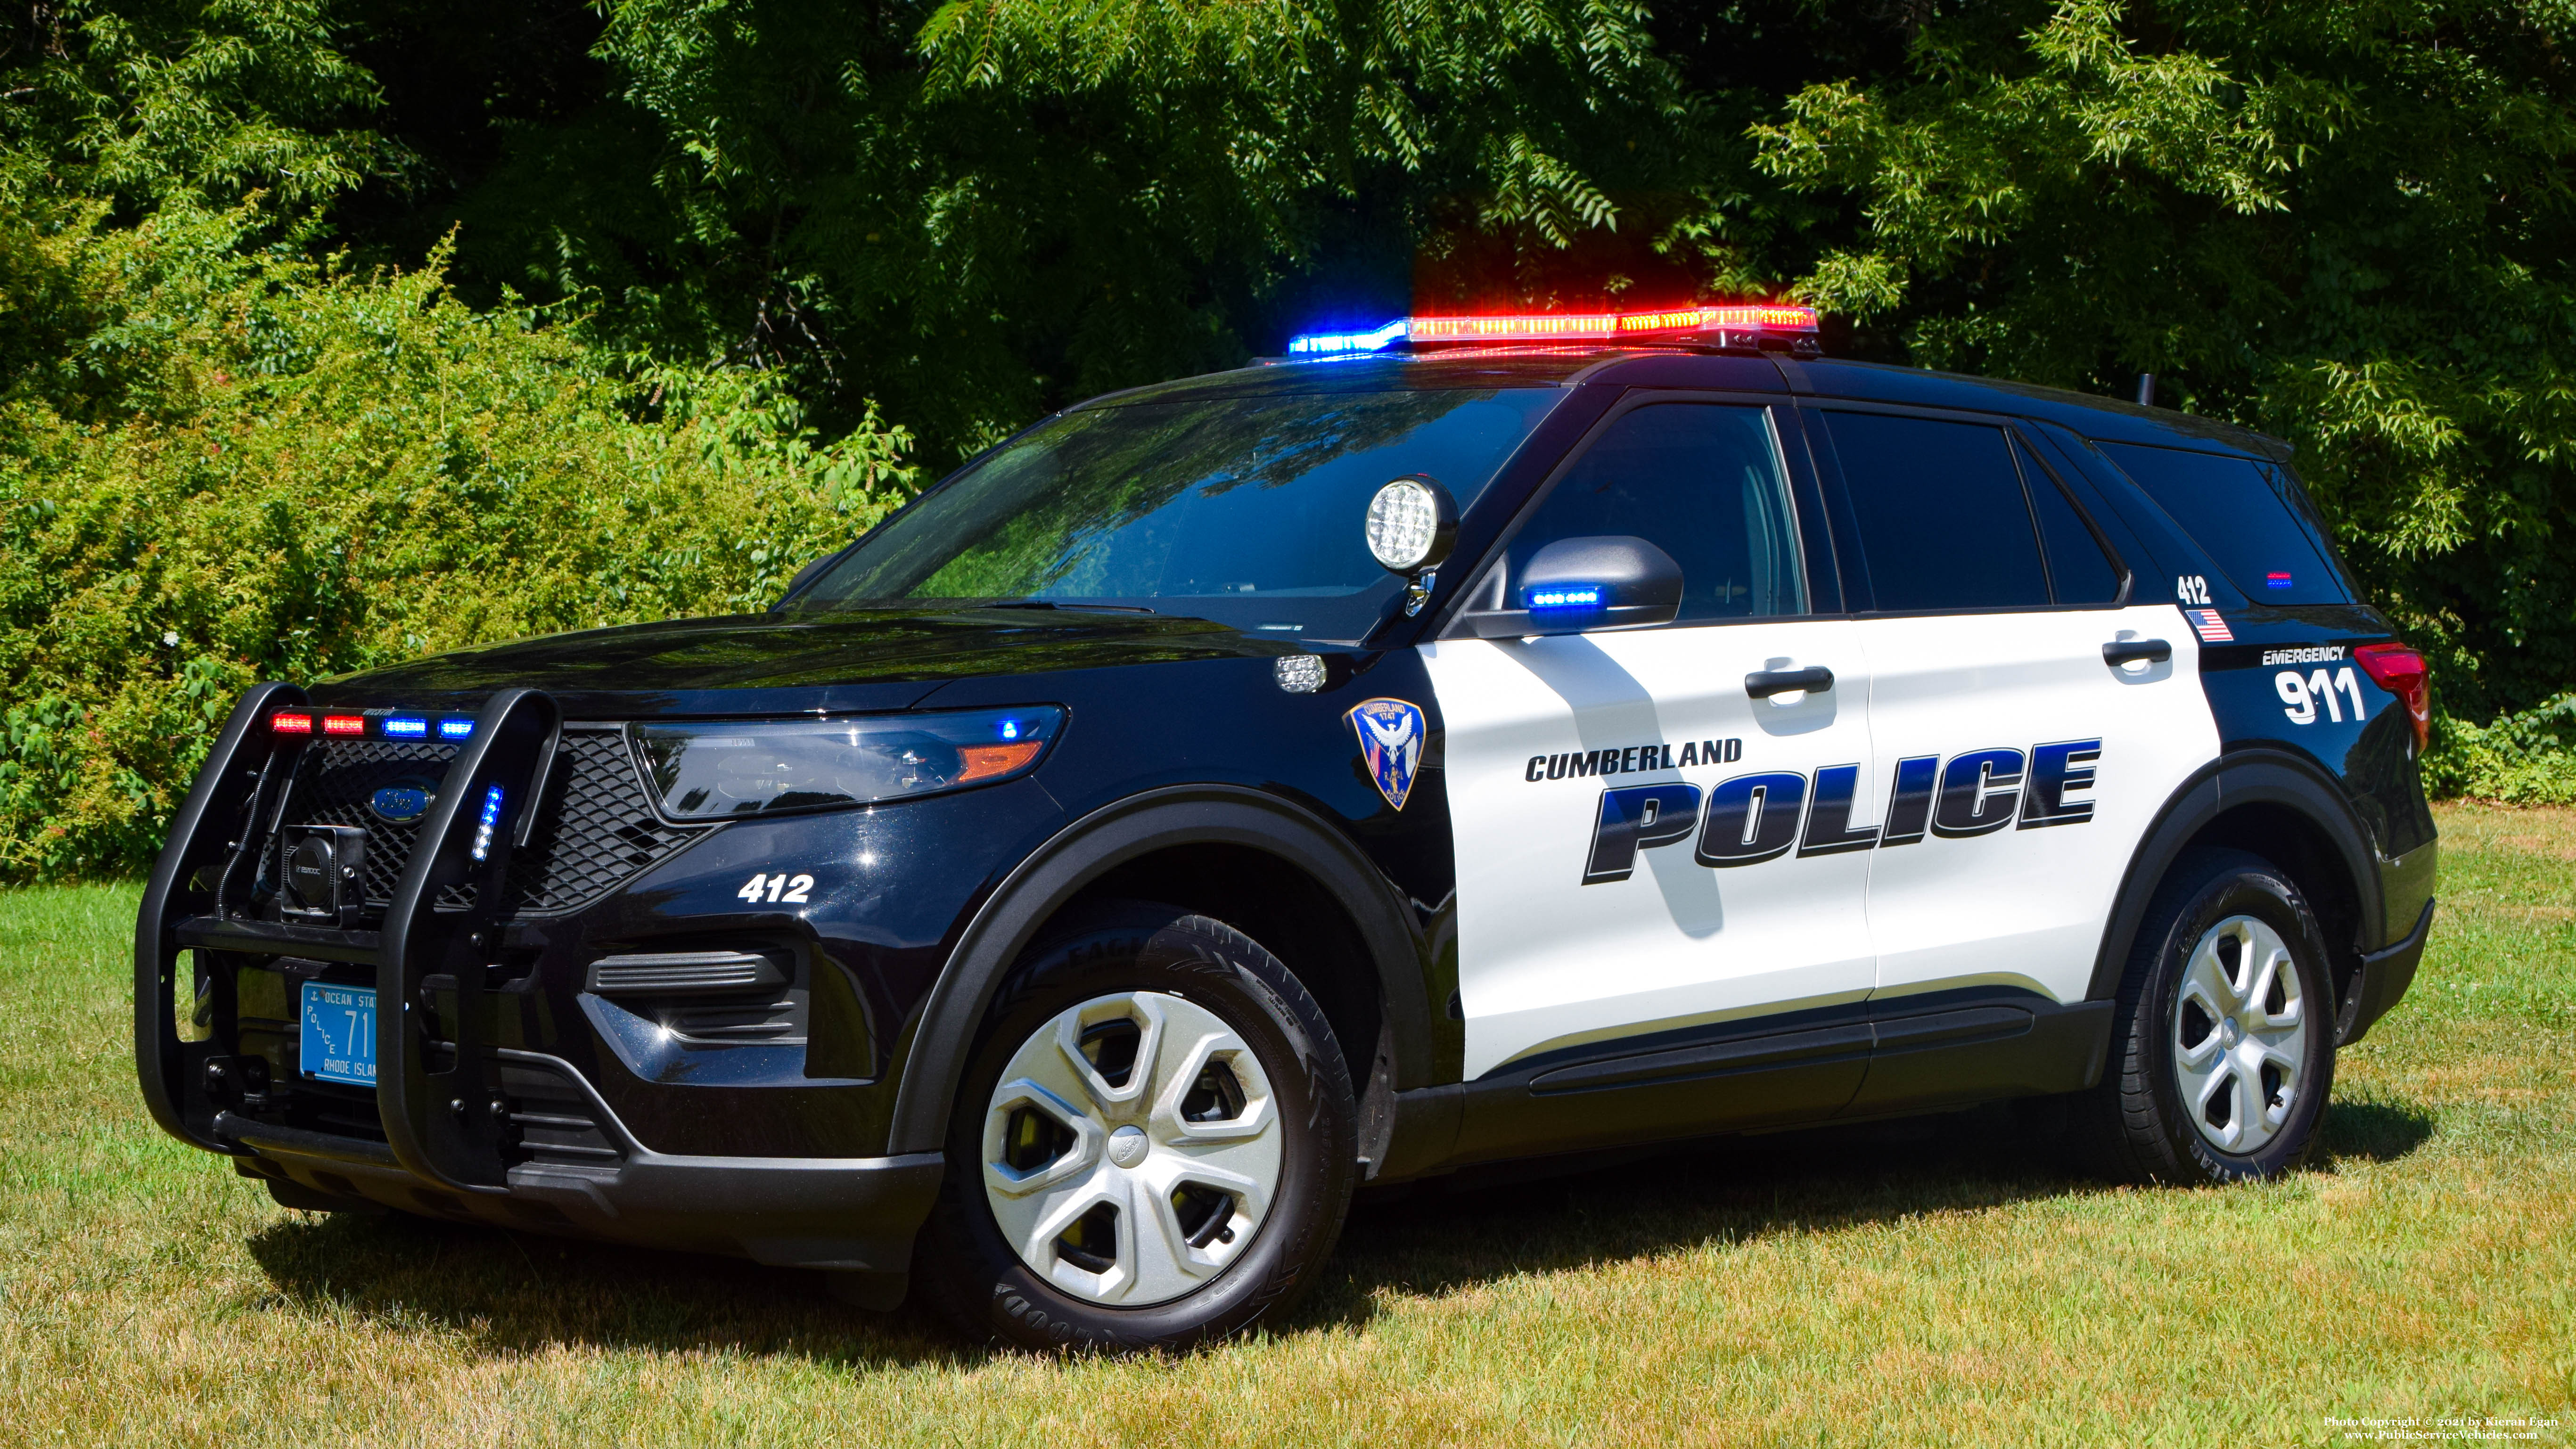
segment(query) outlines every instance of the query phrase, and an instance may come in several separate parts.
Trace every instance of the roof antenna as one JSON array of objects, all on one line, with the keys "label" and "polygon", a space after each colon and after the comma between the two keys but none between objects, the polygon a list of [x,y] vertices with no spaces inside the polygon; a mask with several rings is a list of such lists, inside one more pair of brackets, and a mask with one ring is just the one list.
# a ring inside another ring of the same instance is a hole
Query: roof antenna
[{"label": "roof antenna", "polygon": [[2155,407],[2155,395],[2156,379],[2154,373],[2141,373],[2138,378],[2136,389],[2136,401],[2140,406]]}]

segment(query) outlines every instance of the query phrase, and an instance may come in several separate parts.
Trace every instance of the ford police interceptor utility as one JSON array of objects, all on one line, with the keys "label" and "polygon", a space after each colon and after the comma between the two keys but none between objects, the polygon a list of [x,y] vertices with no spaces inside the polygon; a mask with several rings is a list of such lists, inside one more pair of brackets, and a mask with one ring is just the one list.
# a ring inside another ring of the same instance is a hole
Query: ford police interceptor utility
[{"label": "ford police interceptor utility", "polygon": [[177,819],[140,911],[136,989],[140,1082],[159,1123],[300,1209],[379,1208],[807,1266],[864,1304],[921,1290],[973,1331],[1029,1344],[1161,1345],[1235,1332],[1290,1303],[1319,1273],[1355,1191],[1511,1159],[2034,1098],[2113,1176],[2181,1184],[2266,1178],[2297,1166],[2316,1143],[2336,1057],[2406,992],[2431,923],[2436,838],[2417,774],[2428,721],[2424,664],[2355,593],[2277,442],[2202,419],[2045,389],[1821,359],[1807,310],[1737,306],[1628,317],[1408,318],[1376,333],[1302,338],[1284,361],[1102,397],[1029,427],[800,576],[766,614],[607,629],[466,651],[241,700]]}]

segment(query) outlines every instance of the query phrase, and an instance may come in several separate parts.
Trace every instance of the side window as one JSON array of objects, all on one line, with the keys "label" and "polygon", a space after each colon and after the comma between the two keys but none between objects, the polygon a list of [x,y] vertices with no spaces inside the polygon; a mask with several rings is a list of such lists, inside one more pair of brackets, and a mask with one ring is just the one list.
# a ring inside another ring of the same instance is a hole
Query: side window
[{"label": "side window", "polygon": [[1683,622],[1805,613],[1808,603],[1786,480],[1765,408],[1697,403],[1659,403],[1638,408],[1616,420],[1553,488],[1512,542],[1507,554],[1508,578],[1517,579],[1532,554],[1547,543],[1578,536],[1629,535],[1646,539],[1668,552],[1683,570],[1684,594],[1678,617]]},{"label": "side window", "polygon": [[2045,607],[2052,600],[2031,513],[2005,432],[1989,425],[1863,413],[1822,413],[1834,444],[1878,611]]},{"label": "side window", "polygon": [[2353,594],[2294,482],[2283,470],[2246,458],[2154,446],[2101,442],[2102,453],[2133,479],[2206,553],[2242,594],[2257,604],[2349,603]]},{"label": "side window", "polygon": [[2123,573],[2103,551],[2098,539],[2057,482],[2016,442],[2013,452],[2021,467],[2040,526],[2056,601],[2061,604],[2111,604],[2118,601]]}]

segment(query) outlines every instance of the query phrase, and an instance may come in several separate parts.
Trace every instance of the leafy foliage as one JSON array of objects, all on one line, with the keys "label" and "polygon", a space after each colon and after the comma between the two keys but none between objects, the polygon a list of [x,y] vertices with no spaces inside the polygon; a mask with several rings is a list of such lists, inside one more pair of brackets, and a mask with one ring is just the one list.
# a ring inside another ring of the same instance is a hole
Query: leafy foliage
[{"label": "leafy foliage", "polygon": [[[1845,201],[1855,225],[1813,228],[1799,289],[1826,307],[1886,327],[1923,363],[2113,392],[2140,370],[2163,375],[2172,401],[2286,436],[2368,590],[2434,658],[2445,749],[2505,749],[2507,736],[2459,726],[2556,696],[2576,674],[2576,474],[2575,198],[2567,169],[2576,140],[2568,51],[2576,16],[2554,3],[2304,3],[2259,7],[2199,0],[2064,2],[1961,11],[1922,28],[1901,79],[1868,88],[1834,81],[1803,88],[1757,136],[1761,169],[1796,192]],[[2499,776],[2464,764],[2440,772],[2462,787]]]},{"label": "leafy foliage", "polygon": [[2567,548],[2576,426],[2574,17],[2558,0],[2130,0],[1654,5],[1628,0],[615,0],[37,0],[0,28],[0,875],[137,866],[228,693],[257,673],[305,676],[512,633],[744,606],[908,487],[907,446],[941,467],[1076,396],[1236,363],[1306,325],[1377,324],[1410,304],[1579,304],[1798,291],[1829,308],[1844,353],[2126,394],[2141,370],[2163,377],[2166,401],[2287,436],[2367,588],[2435,658],[2438,786],[2525,799],[2576,799],[2576,578]]},{"label": "leafy foliage", "polygon": [[[573,340],[523,311],[472,312],[443,290],[437,269],[369,279],[238,246],[244,215],[115,230],[90,224],[10,238],[11,296],[74,298],[82,312],[63,349],[87,367],[25,370],[0,411],[0,670],[11,682],[0,745],[0,874],[48,876],[131,869],[145,862],[232,699],[256,678],[310,679],[442,649],[564,629],[765,606],[797,566],[843,542],[907,489],[906,434],[870,425],[825,445],[770,378],[667,370],[641,380],[612,378]],[[644,398],[658,398],[657,417],[631,415]]]}]

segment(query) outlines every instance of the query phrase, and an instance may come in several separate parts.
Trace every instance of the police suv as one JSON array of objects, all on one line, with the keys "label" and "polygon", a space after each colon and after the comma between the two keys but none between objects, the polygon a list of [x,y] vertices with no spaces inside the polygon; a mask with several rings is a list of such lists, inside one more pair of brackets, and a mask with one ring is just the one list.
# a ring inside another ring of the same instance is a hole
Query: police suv
[{"label": "police suv", "polygon": [[1749,307],[1587,318],[1409,318],[1372,334],[1305,338],[1279,362],[1099,398],[1029,427],[800,576],[768,612],[537,638],[243,697],[184,805],[140,909],[136,987],[140,1084],[160,1125],[301,1209],[377,1208],[800,1265],[878,1307],[917,1287],[973,1331],[1027,1344],[1166,1345],[1236,1332],[1289,1304],[1321,1271],[1355,1191],[1512,1159],[2039,1098],[2109,1174],[2177,1184],[2262,1179],[2297,1167],[2316,1144],[2336,1057],[2406,992],[2430,928],[2436,843],[2416,764],[2428,728],[2425,665],[2356,594],[2276,441],[2201,419],[2046,389],[1821,359],[1803,308]]}]

